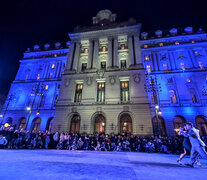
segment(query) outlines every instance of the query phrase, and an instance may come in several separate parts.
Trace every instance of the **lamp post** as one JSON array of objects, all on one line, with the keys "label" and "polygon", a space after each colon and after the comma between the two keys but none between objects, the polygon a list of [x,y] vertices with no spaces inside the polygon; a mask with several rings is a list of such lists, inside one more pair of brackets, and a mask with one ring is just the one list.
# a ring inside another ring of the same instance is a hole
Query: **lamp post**
[{"label": "lamp post", "polygon": [[[28,120],[27,121],[25,126],[25,130],[26,130],[30,119],[30,117],[32,113],[32,112],[35,102],[37,96],[42,96],[45,88],[45,86],[42,82],[42,85],[39,81],[32,89],[31,94],[31,96],[35,96],[34,97],[31,107],[27,107],[27,109],[29,112]],[[38,115],[40,114],[39,109],[37,112],[37,116]]]},{"label": "lamp post", "polygon": [[148,75],[146,75],[146,84],[144,86],[146,92],[151,93],[152,93],[154,106],[155,110],[156,124],[156,129],[154,131],[154,135],[158,135],[156,136],[162,135],[162,131],[160,130],[159,117],[158,115],[161,115],[162,113],[160,109],[160,105],[159,92],[161,92],[161,87],[160,83],[158,83],[156,75],[152,76],[152,75],[148,77]]},{"label": "lamp post", "polygon": [[1,121],[1,125],[2,125],[5,115],[7,111],[9,105],[11,101],[15,99],[16,98],[15,95],[11,94],[8,96],[8,102],[6,106],[6,108],[3,115],[1,115],[2,119]]}]

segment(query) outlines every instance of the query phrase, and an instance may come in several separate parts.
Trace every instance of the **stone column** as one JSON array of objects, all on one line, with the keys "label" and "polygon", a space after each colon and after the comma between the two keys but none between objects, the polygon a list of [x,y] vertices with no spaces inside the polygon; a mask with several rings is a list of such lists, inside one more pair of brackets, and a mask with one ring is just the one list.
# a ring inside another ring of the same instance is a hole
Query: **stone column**
[{"label": "stone column", "polygon": [[129,35],[128,40],[128,59],[129,67],[134,65],[134,57],[133,48],[132,37],[133,36]]},{"label": "stone column", "polygon": [[108,67],[111,68],[112,66],[112,38],[108,38]]},{"label": "stone column", "polygon": [[134,35],[134,45],[135,55],[135,59],[136,65],[141,66],[143,67],[141,55],[141,51],[139,38],[138,35]]},{"label": "stone column", "polygon": [[79,69],[79,65],[80,53],[80,43],[78,42],[77,41],[76,46],[74,57],[73,68],[72,69],[76,71]]},{"label": "stone column", "polygon": [[114,39],[114,46],[113,55],[113,59],[114,63],[113,61],[114,68],[115,67],[119,68],[119,64],[118,51],[118,40],[116,36]]},{"label": "stone column", "polygon": [[97,62],[98,64],[98,40],[95,40],[94,48],[93,57],[93,66],[92,64],[93,69],[97,69],[98,67]]},{"label": "stone column", "polygon": [[90,69],[91,69],[91,67],[93,59],[93,42],[91,39],[89,42],[89,50],[88,59],[88,63],[87,68]]},{"label": "stone column", "polygon": [[66,68],[65,69],[66,71],[70,71],[72,63],[73,54],[74,50],[74,46],[75,42],[73,40],[71,43],[69,52],[66,64]]}]

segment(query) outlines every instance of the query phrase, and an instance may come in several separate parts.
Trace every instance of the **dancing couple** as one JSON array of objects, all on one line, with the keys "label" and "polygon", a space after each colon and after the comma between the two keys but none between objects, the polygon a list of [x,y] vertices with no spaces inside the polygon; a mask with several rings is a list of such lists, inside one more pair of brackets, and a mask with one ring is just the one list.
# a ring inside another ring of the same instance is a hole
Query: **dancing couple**
[{"label": "dancing couple", "polygon": [[181,160],[183,159],[187,152],[188,150],[190,153],[190,159],[188,163],[184,165],[191,167],[194,167],[195,162],[198,166],[202,166],[201,165],[198,159],[199,157],[199,156],[205,159],[207,159],[207,154],[205,150],[205,144],[201,139],[198,130],[194,128],[192,123],[189,122],[184,125],[184,128],[179,128],[179,135],[183,135],[184,137],[183,145],[184,149],[184,153],[182,154],[181,155],[179,159],[177,160],[179,164],[182,164]]}]

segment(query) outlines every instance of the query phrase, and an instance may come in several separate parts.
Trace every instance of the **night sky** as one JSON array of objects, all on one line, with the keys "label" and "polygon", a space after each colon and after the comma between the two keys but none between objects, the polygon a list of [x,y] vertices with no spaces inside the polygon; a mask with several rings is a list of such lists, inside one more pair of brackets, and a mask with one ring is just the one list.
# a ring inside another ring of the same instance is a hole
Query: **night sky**
[{"label": "night sky", "polygon": [[78,25],[83,26],[92,24],[92,18],[99,10],[108,9],[117,14],[117,21],[125,21],[132,17],[142,24],[142,31],[149,31],[161,29],[170,29],[174,27],[181,27],[192,26],[196,29],[200,27],[207,31],[207,7],[204,3],[205,1],[198,0],[194,1],[186,0],[141,0],[127,0],[123,1],[111,0],[32,0],[6,0],[1,2],[0,7],[0,101],[3,96],[6,96],[10,87],[10,83],[14,80],[16,74],[19,66],[19,60],[23,58],[23,54],[28,47],[32,47],[36,44],[40,44],[60,42],[65,42],[69,40],[67,32],[72,32],[74,27]]}]

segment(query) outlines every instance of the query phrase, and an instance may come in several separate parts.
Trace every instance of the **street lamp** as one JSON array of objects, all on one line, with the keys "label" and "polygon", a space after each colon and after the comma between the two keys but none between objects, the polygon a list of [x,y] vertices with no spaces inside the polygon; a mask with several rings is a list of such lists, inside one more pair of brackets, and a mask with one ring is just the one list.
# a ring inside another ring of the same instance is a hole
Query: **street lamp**
[{"label": "street lamp", "polygon": [[[30,111],[29,114],[26,124],[25,129],[26,131],[30,118],[33,108],[33,107],[35,103],[36,97],[39,96],[43,96],[44,91],[46,90],[46,86],[42,83],[41,85],[39,81],[32,89],[31,94],[31,96],[35,96],[34,97],[31,107],[27,107],[27,110]],[[39,115],[40,114],[39,109],[36,114],[37,115]]]},{"label": "street lamp", "polygon": [[3,115],[0,116],[1,118],[2,116],[1,124],[0,125],[2,125],[5,115],[7,111],[9,105],[12,100],[15,100],[16,96],[15,98],[15,95],[11,94],[8,96],[8,102],[6,106],[6,108]]},{"label": "street lamp", "polygon": [[144,86],[146,92],[151,93],[152,93],[153,97],[153,101],[155,110],[156,120],[156,130],[154,130],[154,134],[160,136],[158,135],[162,135],[160,130],[159,119],[158,114],[161,115],[162,111],[161,113],[160,107],[159,92],[163,91],[161,89],[161,85],[162,84],[158,83],[156,75],[152,76],[153,75],[148,76],[150,75],[146,74],[146,84]]}]

